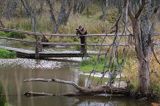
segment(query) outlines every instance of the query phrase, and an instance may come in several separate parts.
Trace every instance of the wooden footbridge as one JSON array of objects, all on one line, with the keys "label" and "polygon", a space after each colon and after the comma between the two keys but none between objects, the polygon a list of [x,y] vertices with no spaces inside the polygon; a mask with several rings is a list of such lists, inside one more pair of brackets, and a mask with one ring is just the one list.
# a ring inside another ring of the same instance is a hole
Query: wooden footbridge
[{"label": "wooden footbridge", "polygon": [[[47,59],[53,57],[80,57],[92,55],[97,54],[100,52],[92,51],[87,50],[87,47],[90,46],[109,46],[112,44],[106,44],[98,43],[100,44],[94,43],[86,43],[86,38],[89,37],[96,37],[94,36],[101,37],[112,37],[116,35],[112,34],[90,34],[77,36],[76,34],[52,34],[36,32],[32,32],[16,30],[14,29],[0,28],[0,31],[9,32],[13,32],[20,33],[24,34],[28,36],[33,36],[32,38],[36,39],[32,41],[29,40],[13,38],[3,37],[0,34],[0,40],[3,39],[7,41],[11,41],[10,40],[34,45],[34,49],[32,50],[21,48],[13,47],[4,45],[0,45],[0,48],[5,49],[7,50],[16,52],[17,56],[17,57],[24,58],[32,58],[43,59]],[[51,42],[43,42],[42,39],[45,36],[49,36],[53,38],[58,37],[72,37],[79,38],[79,43],[66,43],[62,42],[60,43],[56,43],[49,41]],[[73,50],[75,51],[48,51],[44,50],[43,46],[51,46],[49,47],[58,46],[79,46],[80,48],[80,50],[79,51]],[[128,46],[128,44],[126,43],[120,43],[122,44],[117,44],[117,46]],[[117,34],[120,36],[129,36],[131,35],[127,35]]]}]

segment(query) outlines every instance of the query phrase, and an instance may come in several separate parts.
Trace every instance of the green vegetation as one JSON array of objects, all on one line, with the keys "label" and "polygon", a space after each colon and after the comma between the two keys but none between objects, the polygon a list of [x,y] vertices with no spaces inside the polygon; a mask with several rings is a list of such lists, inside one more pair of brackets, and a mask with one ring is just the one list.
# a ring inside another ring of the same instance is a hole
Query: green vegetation
[{"label": "green vegetation", "polygon": [[27,37],[23,34],[16,32],[4,32],[0,31],[0,36],[8,37],[13,38],[19,38],[23,39]]},{"label": "green vegetation", "polygon": [[117,70],[121,69],[122,65],[123,65],[122,60],[123,59],[119,59],[119,63],[118,65],[115,61],[112,65],[109,65],[109,58],[105,58],[104,56],[99,58],[98,60],[97,57],[93,56],[94,57],[89,58],[91,59],[83,60],[80,65],[80,70],[84,72],[89,72],[93,70],[93,67],[97,72],[101,72],[105,69],[106,70],[110,70],[108,69],[113,70]]},{"label": "green vegetation", "polygon": [[6,98],[3,94],[2,96],[3,88],[1,82],[0,84],[0,106],[11,106],[7,103]]},{"label": "green vegetation", "polygon": [[5,104],[6,100],[5,100],[4,96],[1,95],[2,93],[2,89],[3,91],[2,86],[0,83],[0,105],[1,106],[5,106]]},{"label": "green vegetation", "polygon": [[[122,72],[125,77],[124,76],[124,80],[129,81],[130,81],[130,85],[133,87],[131,88],[133,91],[137,91],[138,87],[138,61],[136,57],[134,49],[130,49],[132,50],[129,50],[127,55],[126,56],[126,61],[122,69]],[[104,67],[105,60],[104,57],[100,57],[99,62],[98,62],[96,57],[92,57],[88,59],[81,62],[80,66],[80,70],[84,72],[91,72],[95,66],[95,70],[98,72],[102,72],[102,71]],[[159,77],[160,75],[159,70],[160,66],[155,59],[155,57],[153,56],[151,56],[151,62],[154,63],[149,66],[151,66],[151,70],[152,70],[150,74],[151,80],[152,78],[151,83],[152,85],[150,89],[152,89],[153,92],[157,94],[160,94],[160,81],[159,83],[160,77]],[[160,58],[159,55],[160,55],[160,51],[158,48],[156,51],[157,56]],[[114,69],[115,68],[118,66],[114,65]],[[94,64],[97,62],[99,64]],[[107,68],[108,67],[104,68],[107,69]]]},{"label": "green vegetation", "polygon": [[15,58],[16,57],[16,53],[15,52],[11,52],[7,50],[1,49],[0,50],[0,58]]},{"label": "green vegetation", "polygon": [[86,60],[83,60],[80,65],[80,70],[82,70],[84,72],[88,72],[92,71],[94,66],[95,66],[96,70],[96,71],[101,72],[102,72],[104,66],[105,60],[105,59],[101,57],[99,60],[99,62],[98,62],[96,57],[92,57]]},{"label": "green vegetation", "polygon": [[19,38],[23,39],[27,37],[23,34],[16,32],[10,32],[6,34],[8,35],[7,36],[11,38]]},{"label": "green vegetation", "polygon": [[0,31],[0,36],[7,37],[8,36],[7,33]]}]

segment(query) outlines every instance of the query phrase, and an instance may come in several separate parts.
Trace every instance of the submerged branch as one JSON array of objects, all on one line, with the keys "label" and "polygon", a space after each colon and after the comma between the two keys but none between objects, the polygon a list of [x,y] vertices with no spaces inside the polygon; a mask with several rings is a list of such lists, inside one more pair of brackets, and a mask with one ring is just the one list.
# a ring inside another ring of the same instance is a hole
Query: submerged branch
[{"label": "submerged branch", "polygon": [[72,81],[67,81],[53,78],[51,79],[37,78],[32,78],[24,80],[24,82],[38,81],[43,82],[54,82],[59,83],[66,84],[74,86],[77,90],[83,90],[83,88],[79,86],[75,83]]},{"label": "submerged branch", "polygon": [[[108,93],[109,94],[118,94],[127,95],[129,94],[129,90],[127,88],[123,88],[111,87],[106,85],[102,85],[94,87],[88,88],[79,86],[74,82],[70,81],[66,81],[58,79],[52,79],[36,78],[32,78],[24,80],[26,82],[36,81],[45,82],[53,82],[65,84],[71,85],[77,89],[79,91],[72,93],[68,93],[60,95],[63,96],[76,96],[91,95],[104,94]],[[37,93],[36,93],[29,92],[25,93],[25,95],[40,96],[55,96],[57,95],[50,94],[46,93],[48,94],[40,93],[41,94]]]},{"label": "submerged branch", "polygon": [[70,92],[72,93],[68,93],[57,95],[51,93],[39,92],[33,92],[27,91],[29,92],[25,92],[24,95],[28,97],[32,97],[35,96],[33,97],[42,96],[66,96],[70,97],[74,96],[78,96],[78,94],[74,93]]}]

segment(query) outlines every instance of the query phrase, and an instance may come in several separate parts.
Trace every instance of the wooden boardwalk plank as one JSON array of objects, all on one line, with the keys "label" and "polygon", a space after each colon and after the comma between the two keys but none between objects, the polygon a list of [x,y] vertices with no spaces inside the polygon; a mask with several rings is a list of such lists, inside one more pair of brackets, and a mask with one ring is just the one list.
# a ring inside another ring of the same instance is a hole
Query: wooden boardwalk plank
[{"label": "wooden boardwalk plank", "polygon": [[31,50],[22,49],[20,48],[16,48],[4,46],[0,46],[1,49],[5,49],[11,51],[19,52],[19,53],[32,54],[35,52]]},{"label": "wooden boardwalk plank", "polygon": [[[39,58],[42,59],[52,57],[83,57],[83,54],[79,52],[81,51],[46,51],[48,52],[44,51],[46,52],[39,52]],[[19,48],[8,47],[4,46],[0,46],[0,48],[5,49],[11,51],[13,51],[17,53],[17,57],[24,58],[35,58],[35,52],[31,50],[27,50]],[[94,55],[92,54],[97,54],[97,52],[95,52],[90,51],[87,53]]]}]

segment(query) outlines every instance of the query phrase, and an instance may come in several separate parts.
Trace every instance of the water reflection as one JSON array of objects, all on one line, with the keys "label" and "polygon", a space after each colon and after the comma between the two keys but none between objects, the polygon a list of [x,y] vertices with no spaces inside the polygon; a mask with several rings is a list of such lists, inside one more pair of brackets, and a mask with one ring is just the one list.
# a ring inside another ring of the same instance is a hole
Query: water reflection
[{"label": "water reflection", "polygon": [[[6,101],[13,106],[146,106],[150,104],[151,103],[143,102],[138,102],[134,100],[128,100],[127,98],[117,97],[119,98],[93,97],[84,97],[76,98],[78,97],[73,98],[57,96],[55,97],[36,97],[28,98],[24,96],[23,97],[24,92],[30,91],[37,92],[45,92],[57,94],[61,94],[63,93],[76,91],[72,86],[54,83],[32,82],[24,83],[23,80],[26,79],[34,77],[35,78],[41,77],[44,78],[58,78],[64,80],[70,80],[75,82],[81,85],[85,85],[85,77],[80,75],[78,66],[78,63],[60,62],[52,61],[46,62],[48,61],[39,61],[38,64],[35,60],[17,59],[11,59],[7,60],[3,59],[4,60],[0,60],[0,80],[3,86],[4,90],[4,92],[3,92],[6,96]],[[0,106],[4,106],[2,105],[0,104]]]},{"label": "water reflection", "polygon": [[130,99],[122,97],[82,97],[78,99],[79,101],[72,106],[150,106],[150,103],[149,102],[141,101],[137,101],[133,99]]},{"label": "water reflection", "polygon": [[[76,71],[75,67],[77,63],[66,63],[55,62],[39,61],[39,65],[35,60],[15,59],[11,59],[7,60],[3,59],[4,60],[0,60],[0,79],[4,88],[4,94],[7,95],[6,100],[14,106],[43,106],[45,105],[37,104],[39,105],[35,104],[35,103],[38,98],[30,99],[31,98],[26,98],[23,96],[24,92],[29,91],[44,92],[48,92],[56,94],[58,94],[75,91],[76,90],[72,87],[68,85],[65,85],[53,83],[44,83],[40,82],[24,83],[23,80],[25,79],[34,77],[35,78],[39,77],[46,78],[57,78],[65,80],[69,80],[74,81],[78,83],[79,79],[79,75],[78,71]],[[55,101],[62,101],[62,99],[56,97],[52,99],[53,100],[45,98],[42,100],[46,99],[44,103],[49,103]],[[66,98],[63,100],[67,102],[71,102],[67,100],[71,100]],[[29,104],[30,102],[30,105],[26,105]]]}]

